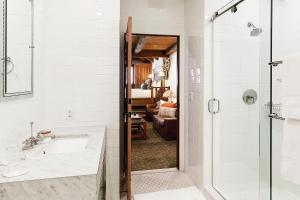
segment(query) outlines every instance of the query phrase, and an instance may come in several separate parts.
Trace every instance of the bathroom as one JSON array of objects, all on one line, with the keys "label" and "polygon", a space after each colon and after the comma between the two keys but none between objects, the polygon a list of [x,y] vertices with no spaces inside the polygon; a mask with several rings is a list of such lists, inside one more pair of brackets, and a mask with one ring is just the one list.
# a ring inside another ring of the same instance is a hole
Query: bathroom
[{"label": "bathroom", "polygon": [[[117,200],[121,198],[148,199],[185,199],[189,199],[264,200],[300,200],[300,171],[297,164],[300,138],[287,132],[297,132],[297,117],[288,115],[296,115],[299,106],[296,93],[291,100],[286,92],[296,92],[291,83],[297,86],[297,71],[292,73],[284,69],[293,67],[293,59],[300,51],[300,16],[298,10],[300,2],[295,0],[122,0],[38,0],[3,0],[1,12],[1,48],[2,60],[0,87],[0,193],[0,200],[59,199],[98,199]],[[124,184],[124,171],[121,167],[124,157],[120,132],[123,122],[120,118],[121,89],[120,84],[124,44],[123,39],[129,16],[132,16],[132,33],[148,34],[175,35],[180,36],[180,133],[179,168],[156,172],[132,173],[131,190],[130,196]]]}]

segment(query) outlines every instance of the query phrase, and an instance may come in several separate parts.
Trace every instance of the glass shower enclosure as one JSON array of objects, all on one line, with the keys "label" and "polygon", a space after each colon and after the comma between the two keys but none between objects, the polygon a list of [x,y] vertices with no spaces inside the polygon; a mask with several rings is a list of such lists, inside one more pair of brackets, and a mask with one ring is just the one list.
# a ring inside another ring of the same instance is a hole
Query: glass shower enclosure
[{"label": "glass shower enclosure", "polygon": [[[284,85],[286,77],[284,70],[286,58],[291,55],[300,54],[300,15],[297,10],[300,6],[300,0],[241,0],[231,2],[215,13],[213,24],[213,96],[209,103],[209,109],[212,115],[213,121],[213,187],[225,200],[300,200],[300,165],[297,165],[300,160],[299,152],[294,154],[292,165],[286,154],[292,150],[288,149],[290,137],[287,137],[286,124],[290,121],[282,115]],[[298,141],[300,151],[300,124],[299,127],[299,138],[295,137],[294,146]]]}]

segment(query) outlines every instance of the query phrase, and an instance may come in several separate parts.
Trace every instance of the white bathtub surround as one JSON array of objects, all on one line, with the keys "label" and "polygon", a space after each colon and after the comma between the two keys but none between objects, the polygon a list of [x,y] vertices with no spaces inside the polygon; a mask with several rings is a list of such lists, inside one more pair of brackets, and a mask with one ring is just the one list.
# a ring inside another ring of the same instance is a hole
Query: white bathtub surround
[{"label": "white bathtub surround", "polygon": [[199,190],[195,187],[188,187],[190,188],[185,188],[174,190],[169,190],[151,193],[145,194],[136,195],[134,196],[134,200],[177,200],[205,200],[205,198]]},{"label": "white bathtub surround", "polygon": [[[33,197],[37,199],[43,199],[50,196],[54,199],[74,200],[83,198],[89,200],[98,200],[98,196],[102,196],[105,192],[100,188],[104,186],[104,176],[103,172],[105,155],[105,139],[106,131],[104,127],[88,127],[90,128],[63,129],[53,131],[57,139],[38,145],[31,150],[23,153],[25,160],[20,160],[17,165],[25,169],[29,169],[28,173],[20,176],[9,178],[0,176],[0,192],[1,200],[32,200]],[[74,143],[78,143],[77,148],[74,148]]]}]

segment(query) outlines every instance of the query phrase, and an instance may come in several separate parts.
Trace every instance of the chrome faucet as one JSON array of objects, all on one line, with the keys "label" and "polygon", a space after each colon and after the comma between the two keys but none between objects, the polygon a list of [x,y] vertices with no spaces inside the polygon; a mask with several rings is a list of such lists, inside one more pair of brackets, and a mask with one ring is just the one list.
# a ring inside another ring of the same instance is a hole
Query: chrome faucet
[{"label": "chrome faucet", "polygon": [[31,130],[31,134],[30,138],[26,139],[23,143],[23,147],[22,150],[24,150],[22,151],[31,149],[36,145],[37,145],[40,140],[40,137],[38,133],[38,137],[34,137],[33,134],[33,126],[34,122],[30,122]]}]

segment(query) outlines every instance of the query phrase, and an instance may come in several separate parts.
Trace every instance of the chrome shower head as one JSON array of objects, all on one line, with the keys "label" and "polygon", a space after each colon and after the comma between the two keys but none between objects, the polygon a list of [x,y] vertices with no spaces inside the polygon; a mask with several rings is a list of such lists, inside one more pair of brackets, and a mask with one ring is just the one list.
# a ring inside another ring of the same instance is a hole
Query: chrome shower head
[{"label": "chrome shower head", "polygon": [[250,35],[253,37],[255,37],[259,35],[263,32],[263,29],[261,28],[256,27],[252,22],[248,22],[247,26],[250,28],[252,28],[252,32],[251,30]]}]

